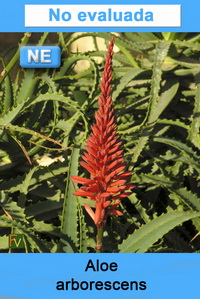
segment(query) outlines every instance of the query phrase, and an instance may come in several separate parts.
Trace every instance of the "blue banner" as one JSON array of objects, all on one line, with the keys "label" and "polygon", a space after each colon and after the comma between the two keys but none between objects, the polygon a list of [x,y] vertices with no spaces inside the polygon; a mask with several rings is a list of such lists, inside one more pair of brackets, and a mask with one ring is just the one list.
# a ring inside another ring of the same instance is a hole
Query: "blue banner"
[{"label": "blue banner", "polygon": [[80,31],[78,32],[109,31],[122,32],[126,31],[133,32],[144,31],[161,32],[198,32],[199,8],[200,4],[196,1],[190,2],[185,0],[175,1],[171,0],[164,3],[158,0],[150,1],[145,0],[133,3],[133,1],[128,0],[123,4],[119,1],[95,1],[95,5],[93,1],[68,1],[60,0],[59,4],[54,0],[45,0],[41,1],[35,0],[23,0],[19,2],[11,0],[8,2],[2,2],[1,7],[0,30],[3,32],[68,32]]},{"label": "blue banner", "polygon": [[49,297],[49,299],[60,298],[94,298],[98,299],[103,298],[124,298],[145,299],[149,298],[160,299],[179,298],[183,299],[196,298],[199,292],[200,254],[1,254],[0,297],[37,299]]}]

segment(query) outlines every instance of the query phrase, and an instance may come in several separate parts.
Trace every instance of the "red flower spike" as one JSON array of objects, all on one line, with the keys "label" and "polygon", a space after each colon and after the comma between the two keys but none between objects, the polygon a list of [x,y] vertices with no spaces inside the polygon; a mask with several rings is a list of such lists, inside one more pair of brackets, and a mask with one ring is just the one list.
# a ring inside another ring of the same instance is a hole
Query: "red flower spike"
[{"label": "red flower spike", "polygon": [[122,143],[117,134],[117,127],[115,123],[114,110],[112,102],[111,93],[112,69],[112,58],[113,54],[114,38],[112,38],[109,45],[101,84],[100,85],[101,94],[98,100],[99,108],[95,115],[96,122],[91,126],[92,132],[87,141],[86,142],[85,152],[82,158],[85,162],[80,162],[81,166],[85,168],[90,174],[90,179],[88,179],[76,176],[72,176],[72,181],[73,181],[82,185],[73,195],[87,197],[96,202],[95,211],[93,211],[89,205],[85,205],[86,210],[95,223],[97,227],[104,225],[108,214],[119,216],[123,214],[115,208],[120,204],[120,199],[131,194],[127,191],[134,188],[134,185],[128,184],[126,183],[132,173],[131,171],[124,171],[127,165],[123,159],[123,154]]}]

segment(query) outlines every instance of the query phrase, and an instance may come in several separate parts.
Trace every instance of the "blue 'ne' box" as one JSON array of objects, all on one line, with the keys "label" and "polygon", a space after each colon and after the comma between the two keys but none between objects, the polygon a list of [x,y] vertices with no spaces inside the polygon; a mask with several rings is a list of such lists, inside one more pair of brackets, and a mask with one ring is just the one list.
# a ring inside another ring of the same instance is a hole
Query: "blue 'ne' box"
[{"label": "blue 'ne' box", "polygon": [[61,61],[61,51],[60,47],[56,46],[25,46],[20,49],[20,66],[23,68],[56,68],[60,67]]}]

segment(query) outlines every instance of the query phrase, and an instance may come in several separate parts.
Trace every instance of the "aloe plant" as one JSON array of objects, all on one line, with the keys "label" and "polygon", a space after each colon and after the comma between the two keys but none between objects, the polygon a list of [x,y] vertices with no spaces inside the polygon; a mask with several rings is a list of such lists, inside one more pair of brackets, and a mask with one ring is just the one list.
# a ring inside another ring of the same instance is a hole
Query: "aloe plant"
[{"label": "aloe plant", "polygon": [[72,176],[73,181],[82,185],[84,185],[74,193],[74,195],[87,197],[94,201],[95,201],[95,213],[89,205],[85,204],[85,208],[87,212],[93,220],[97,228],[97,243],[96,248],[97,252],[102,252],[103,243],[103,228],[106,223],[107,214],[119,216],[124,215],[120,211],[116,209],[119,206],[121,198],[126,197],[132,193],[124,191],[134,189],[134,185],[128,184],[126,183],[131,174],[131,171],[124,171],[127,166],[123,159],[123,154],[122,143],[117,135],[114,113],[111,94],[112,78],[112,58],[113,54],[114,38],[112,38],[109,45],[101,84],[100,83],[101,94],[98,100],[99,108],[95,115],[96,122],[92,127],[92,133],[87,141],[86,151],[82,157],[83,161],[79,163],[90,173],[90,179],[77,176]]},{"label": "aloe plant", "polygon": [[[78,189],[77,182],[71,183],[71,176],[89,178],[88,173],[80,163],[87,139],[94,121],[94,115],[98,107],[97,101],[100,94],[99,85],[105,61],[106,51],[98,48],[98,38],[103,39],[107,47],[112,35],[108,33],[81,33],[75,36],[71,33],[53,35],[46,33],[42,34],[36,43],[41,46],[53,38],[55,43],[62,48],[62,64],[59,69],[49,70],[22,70],[18,65],[20,46],[31,43],[34,35],[27,33],[16,46],[6,50],[2,62],[0,82],[0,91],[2,100],[0,106],[0,188],[1,192],[0,207],[0,242],[4,242],[10,232],[22,233],[25,237],[25,252],[94,252],[96,245],[95,239],[96,231],[93,221],[83,208],[85,204],[89,212],[95,208],[95,202],[84,197],[72,195]],[[127,194],[118,206],[119,213],[123,216],[108,215],[104,228],[104,252],[199,252],[199,239],[198,235],[200,226],[199,215],[200,210],[199,187],[200,170],[199,155],[200,148],[199,119],[200,98],[199,93],[199,63],[200,35],[196,33],[134,33],[128,32],[115,35],[115,43],[118,48],[113,57],[112,96],[116,122],[118,126],[118,134],[123,143],[126,163],[132,173],[130,183],[136,186],[131,195]],[[86,36],[91,38],[94,44],[94,50],[82,53],[72,52],[71,47],[74,41],[82,42]],[[87,60],[90,65],[85,71],[77,72],[74,67],[78,61]],[[1,252],[11,252],[15,251],[5,247]],[[97,61],[96,57],[102,58],[101,62]]]}]

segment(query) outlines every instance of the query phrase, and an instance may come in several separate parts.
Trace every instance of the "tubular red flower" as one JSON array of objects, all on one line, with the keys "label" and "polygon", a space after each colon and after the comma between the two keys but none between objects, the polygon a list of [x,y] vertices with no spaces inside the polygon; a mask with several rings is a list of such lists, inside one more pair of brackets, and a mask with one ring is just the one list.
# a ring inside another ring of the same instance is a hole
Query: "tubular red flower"
[{"label": "tubular red flower", "polygon": [[95,212],[87,205],[85,205],[85,209],[98,227],[105,224],[107,214],[117,215],[118,216],[123,214],[115,208],[120,204],[120,199],[129,195],[130,195],[130,190],[134,188],[134,185],[126,184],[132,172],[124,170],[127,166],[123,159],[123,153],[122,144],[117,134],[117,127],[115,123],[114,110],[112,102],[111,93],[112,69],[112,59],[113,53],[114,39],[113,37],[110,41],[103,74],[100,86],[101,93],[98,100],[99,108],[95,115],[96,122],[92,127],[92,133],[86,142],[85,152],[82,157],[85,162],[80,162],[81,166],[85,168],[90,174],[90,179],[76,176],[72,176],[73,181],[82,185],[73,195],[87,197],[96,202],[95,205]]}]

